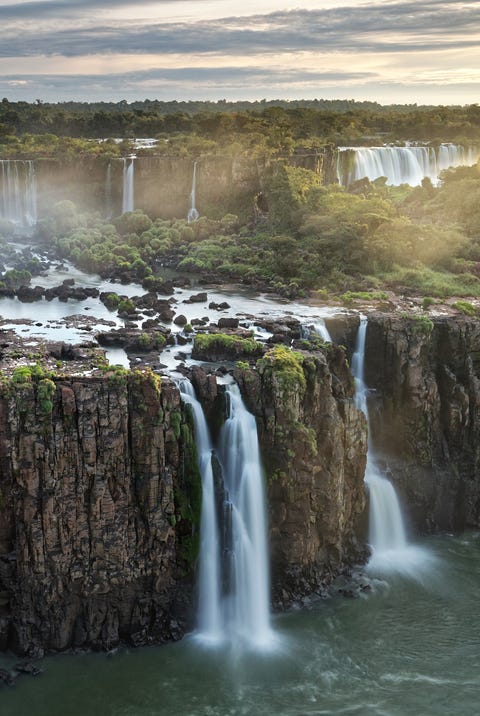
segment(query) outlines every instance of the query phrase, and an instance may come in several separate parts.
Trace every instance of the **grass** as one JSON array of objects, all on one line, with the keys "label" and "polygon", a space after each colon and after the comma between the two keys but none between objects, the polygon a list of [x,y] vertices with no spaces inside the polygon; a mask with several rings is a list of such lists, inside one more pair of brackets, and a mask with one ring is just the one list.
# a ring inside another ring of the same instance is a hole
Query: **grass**
[{"label": "grass", "polygon": [[399,292],[403,290],[417,291],[425,295],[437,298],[443,298],[455,296],[462,297],[470,296],[475,297],[480,296],[480,278],[470,273],[455,274],[445,271],[439,271],[425,267],[417,268],[410,268],[398,267],[391,271],[377,275],[382,284]]}]

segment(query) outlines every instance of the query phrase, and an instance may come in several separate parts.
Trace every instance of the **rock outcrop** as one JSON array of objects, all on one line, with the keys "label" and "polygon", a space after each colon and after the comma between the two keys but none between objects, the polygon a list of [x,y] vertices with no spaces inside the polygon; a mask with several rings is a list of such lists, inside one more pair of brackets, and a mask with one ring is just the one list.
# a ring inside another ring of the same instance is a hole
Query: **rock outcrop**
[{"label": "rock outcrop", "polygon": [[345,565],[360,561],[365,557],[365,546],[359,538],[367,498],[363,480],[366,458],[367,436],[365,416],[354,407],[354,387],[343,349],[332,345],[314,353],[292,352],[278,345],[259,362],[257,371],[240,367],[235,372],[248,407],[256,415],[267,483],[269,513],[273,600],[276,605],[287,605],[311,593],[320,592]]},{"label": "rock outcrop", "polygon": [[117,371],[104,376],[16,382],[3,387],[0,403],[0,647],[32,655],[70,648],[112,649],[121,639],[137,645],[179,637],[184,631],[190,614],[193,564],[200,506],[200,486],[190,425],[183,414],[177,387],[167,381],[160,386],[157,376],[137,371],[127,375]]},{"label": "rock outcrop", "polygon": [[409,318],[376,314],[369,318],[366,346],[366,382],[373,391],[370,410],[373,444],[385,460],[385,465],[403,500],[407,504],[409,515],[417,529],[426,532],[442,530],[456,531],[480,527],[480,323],[469,317]]}]

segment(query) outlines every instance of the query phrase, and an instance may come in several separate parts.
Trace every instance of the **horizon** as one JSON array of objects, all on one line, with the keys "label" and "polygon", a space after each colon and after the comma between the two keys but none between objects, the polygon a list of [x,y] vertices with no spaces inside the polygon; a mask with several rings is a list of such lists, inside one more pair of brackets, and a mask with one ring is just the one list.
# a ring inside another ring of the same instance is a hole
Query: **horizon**
[{"label": "horizon", "polygon": [[330,101],[346,95],[353,101],[430,106],[473,105],[480,95],[480,0],[348,0],[338,3],[333,0],[303,0],[297,5],[286,0],[264,0],[260,10],[254,0],[187,0],[142,0],[138,3],[121,0],[0,0],[0,20],[2,24],[2,45],[0,49],[0,93],[9,100],[46,103],[142,101],[149,97],[163,101],[243,101],[278,100],[279,95],[294,102],[299,95],[306,101],[320,97]]}]

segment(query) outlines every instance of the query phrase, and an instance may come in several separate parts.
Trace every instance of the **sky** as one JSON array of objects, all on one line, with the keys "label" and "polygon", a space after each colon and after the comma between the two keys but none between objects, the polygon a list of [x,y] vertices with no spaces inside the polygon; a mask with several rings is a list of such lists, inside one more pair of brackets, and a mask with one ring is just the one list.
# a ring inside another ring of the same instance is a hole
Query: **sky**
[{"label": "sky", "polygon": [[126,0],[0,0],[0,96],[12,100],[83,101],[231,99],[342,99],[373,100],[381,103],[468,104],[480,102],[480,0],[260,0],[164,0],[131,2]]}]

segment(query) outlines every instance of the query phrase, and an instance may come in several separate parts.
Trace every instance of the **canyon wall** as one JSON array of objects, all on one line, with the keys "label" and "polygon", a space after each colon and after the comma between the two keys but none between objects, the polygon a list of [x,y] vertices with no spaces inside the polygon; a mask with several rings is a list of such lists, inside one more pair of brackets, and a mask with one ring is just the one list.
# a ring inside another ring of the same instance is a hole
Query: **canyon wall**
[{"label": "canyon wall", "polygon": [[[321,176],[325,183],[336,182],[335,152],[306,154],[298,153],[285,160],[245,157],[205,156],[197,159],[196,205],[201,215],[219,219],[227,213],[237,214],[247,219],[254,214],[255,198],[263,190],[264,178],[279,161],[306,168]],[[38,212],[39,219],[46,215],[54,204],[63,200],[73,201],[81,211],[97,211],[102,216],[118,216],[122,209],[124,159],[104,157],[66,157],[62,159],[34,159]],[[193,172],[193,157],[144,155],[137,157],[134,162],[134,208],[143,210],[154,218],[186,218],[190,206]]]},{"label": "canyon wall", "polygon": [[266,477],[269,513],[273,603],[282,606],[313,592],[318,592],[347,565],[363,560],[366,555],[364,542],[358,537],[366,534],[364,527],[366,496],[363,479],[366,461],[367,435],[365,417],[354,407],[354,386],[343,349],[332,345],[312,354],[297,352],[294,360],[287,351],[272,351],[259,361],[257,371],[237,369],[236,376],[249,408],[256,416]]},{"label": "canyon wall", "polygon": [[177,388],[166,382],[160,388],[153,377],[135,373],[128,378],[109,377],[56,379],[50,402],[39,385],[10,385],[0,399],[0,492],[0,648],[11,648],[20,653],[38,655],[51,650],[86,647],[110,650],[122,639],[138,644],[175,638],[184,633],[191,608],[194,538],[198,529],[200,486],[190,428],[182,414]]},{"label": "canyon wall", "polygon": [[398,490],[416,530],[431,532],[442,530],[457,531],[480,527],[480,324],[473,318],[464,317],[412,318],[375,315],[369,317],[366,348],[366,382],[372,390],[370,413],[373,443],[377,451],[384,457],[385,467]]}]

